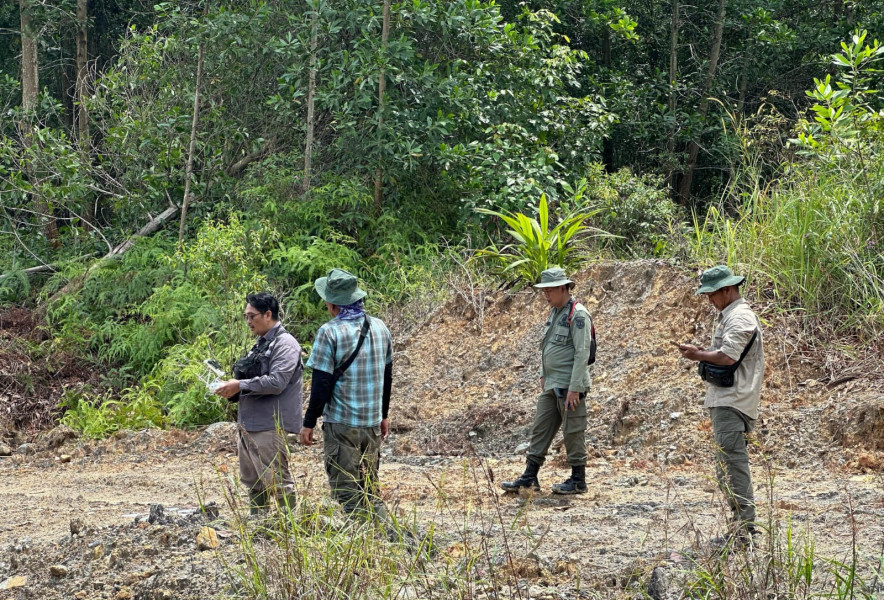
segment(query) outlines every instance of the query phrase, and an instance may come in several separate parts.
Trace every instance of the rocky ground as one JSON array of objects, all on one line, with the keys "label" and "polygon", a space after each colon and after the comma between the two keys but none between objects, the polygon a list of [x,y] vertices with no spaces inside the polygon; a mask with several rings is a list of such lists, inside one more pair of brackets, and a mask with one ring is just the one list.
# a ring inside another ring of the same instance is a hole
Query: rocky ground
[{"label": "rocky ground", "polygon": [[[694,296],[695,276],[660,262],[597,264],[579,275],[576,293],[595,316],[599,342],[588,436],[590,494],[562,499],[544,492],[531,498],[498,494],[497,483],[520,473],[536,390],[540,328],[546,313],[541,295],[531,292],[479,294],[465,290],[411,331],[398,328],[392,433],[385,447],[381,475],[388,504],[425,531],[434,523],[444,557],[455,553],[458,540],[481,535],[507,547],[526,597],[673,597],[678,567],[708,553],[708,540],[724,529],[725,511],[712,477],[709,423],[702,408],[702,389],[691,364],[680,359],[668,340],[708,342],[713,316],[710,306]],[[219,423],[205,430],[124,432],[99,444],[81,440],[62,427],[33,437],[7,432],[0,459],[0,598],[205,598],[235,595],[227,567],[240,560],[232,425]],[[770,529],[814,540],[816,555],[851,563],[854,543],[860,574],[884,595],[875,578],[884,552],[884,409],[881,349],[877,340],[845,340],[812,346],[797,317],[766,300],[765,290],[750,290],[749,297],[764,321],[767,364],[762,417],[753,443],[752,460],[760,518]],[[318,446],[293,448],[292,463],[302,498],[321,502],[327,495]],[[568,475],[562,451],[557,446],[540,476],[544,488]],[[755,555],[764,556],[772,538],[766,535]]]}]

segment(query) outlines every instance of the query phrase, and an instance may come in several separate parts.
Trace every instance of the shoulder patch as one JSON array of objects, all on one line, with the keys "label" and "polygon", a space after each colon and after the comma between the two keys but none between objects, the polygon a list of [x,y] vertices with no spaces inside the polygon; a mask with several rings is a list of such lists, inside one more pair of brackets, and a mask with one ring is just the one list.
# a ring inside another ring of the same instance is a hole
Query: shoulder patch
[{"label": "shoulder patch", "polygon": [[575,318],[574,321],[578,329],[584,329],[585,327],[585,318],[581,316]]}]

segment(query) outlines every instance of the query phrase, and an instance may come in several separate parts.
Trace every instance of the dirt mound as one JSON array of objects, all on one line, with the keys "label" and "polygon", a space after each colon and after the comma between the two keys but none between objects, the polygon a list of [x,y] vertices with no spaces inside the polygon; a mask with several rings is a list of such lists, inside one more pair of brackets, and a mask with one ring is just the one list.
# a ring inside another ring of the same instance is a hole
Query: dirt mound
[{"label": "dirt mound", "polygon": [[[705,298],[695,296],[696,274],[660,261],[599,263],[576,275],[574,295],[586,305],[594,317],[599,346],[589,401],[590,417],[588,444],[596,456],[614,450],[677,465],[708,453],[709,423],[702,405],[704,391],[691,362],[681,359],[669,340],[708,345],[717,313]],[[494,456],[513,454],[527,439],[539,383],[539,343],[548,309],[542,295],[529,288],[519,292],[489,294],[470,304],[460,296],[435,313],[420,329],[399,344],[395,360],[397,389],[409,391],[397,398],[395,427],[402,435],[395,454],[464,455],[473,447],[482,454]],[[765,290],[748,289],[746,296],[765,324],[766,370],[758,435],[778,441],[770,447],[788,460],[809,455],[813,461],[834,460],[844,463],[843,447],[829,443],[834,440],[846,446],[861,446],[863,450],[881,450],[881,403],[872,401],[881,392],[881,360],[874,347],[865,349],[865,374],[854,374],[848,369],[858,361],[846,360],[807,343],[799,320],[764,298]]]},{"label": "dirt mound", "polygon": [[[195,508],[185,509],[166,508],[161,505],[151,505],[148,513],[131,516],[128,524],[97,529],[78,517],[69,523],[70,533],[51,545],[36,544],[26,537],[17,539],[2,549],[5,561],[0,562],[0,572],[7,571],[16,573],[0,582],[0,589],[26,597],[59,598],[100,598],[160,600],[170,598],[205,598],[206,591],[218,588],[218,553],[233,550],[228,543],[221,547],[218,537],[225,539],[232,535],[223,521],[212,521],[219,516],[216,507],[210,506],[204,511]],[[209,544],[202,540],[211,535],[215,540]]]}]

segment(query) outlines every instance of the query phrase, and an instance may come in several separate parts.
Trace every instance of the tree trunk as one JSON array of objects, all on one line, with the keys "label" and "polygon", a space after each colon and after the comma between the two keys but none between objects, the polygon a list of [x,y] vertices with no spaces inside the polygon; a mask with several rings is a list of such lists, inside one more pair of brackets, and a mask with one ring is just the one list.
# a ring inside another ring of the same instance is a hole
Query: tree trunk
[{"label": "tree trunk", "polygon": [[[701,91],[701,98],[698,110],[700,117],[700,123],[704,122],[708,110],[709,102],[708,95],[711,89],[720,55],[726,9],[727,0],[719,0],[718,12],[715,25],[710,53],[708,69]],[[689,143],[688,150],[688,158],[684,174],[680,183],[679,196],[681,203],[686,206],[689,202],[693,175],[696,165],[699,149],[699,143],[696,138]]]},{"label": "tree trunk", "polygon": [[[614,146],[613,141],[609,136],[605,136],[602,141],[602,160],[605,168],[605,172],[609,174],[614,172]],[[611,64],[611,35],[610,28],[605,25],[602,30],[602,40],[601,57],[602,65],[605,69],[609,69]]]},{"label": "tree trunk", "polygon": [[[77,19],[76,54],[76,89],[77,109],[76,118],[78,143],[84,162],[90,160],[90,153],[91,141],[89,133],[89,127],[88,114],[86,106],[87,88],[88,36],[88,0],[77,0]],[[94,226],[96,209],[95,203],[87,200],[83,213],[83,219]]]},{"label": "tree trunk", "polygon": [[36,107],[39,85],[37,47],[35,41],[31,36],[30,13],[31,0],[20,0],[20,17],[22,56],[21,62],[22,78],[22,105],[25,111],[31,111]]},{"label": "tree trunk", "polygon": [[76,85],[76,96],[78,101],[77,112],[77,133],[80,146],[85,149],[89,147],[89,130],[88,117],[85,100],[87,94],[86,90],[88,41],[87,21],[88,17],[87,8],[88,0],[77,0],[77,21],[78,25],[76,41],[76,66],[77,70]]},{"label": "tree trunk", "polygon": [[[26,148],[32,149],[35,142],[33,134],[33,118],[32,111],[36,110],[39,90],[38,58],[36,42],[32,36],[30,11],[31,7],[31,0],[19,0],[22,54],[21,68],[22,80],[22,104],[25,114],[22,124],[22,139]],[[50,209],[40,196],[39,191],[33,186],[32,198],[35,212],[39,219],[43,221],[45,237],[53,248],[57,248],[61,245],[56,221],[50,213]],[[26,174],[31,183],[36,180],[31,165],[33,161],[27,160]]]},{"label": "tree trunk", "polygon": [[[679,0],[672,0],[672,10],[670,32],[669,81],[669,88],[668,109],[671,118],[675,119],[677,106],[676,87],[678,73],[677,52],[678,48],[680,7]],[[675,141],[677,129],[677,123],[673,122],[672,126],[667,133],[667,157],[673,157],[675,153]],[[669,188],[674,196],[676,189],[676,164],[671,164],[668,169]]]},{"label": "tree trunk", "polygon": [[740,76],[740,83],[737,107],[737,113],[741,115],[743,113],[748,89],[748,79],[745,67]]},{"label": "tree trunk", "polygon": [[307,121],[304,162],[304,171],[302,189],[305,193],[311,188],[312,169],[312,154],[314,138],[314,115],[316,76],[316,67],[318,40],[318,24],[319,16],[318,12],[314,16],[312,27],[311,44],[311,50],[309,62],[309,72],[307,96]]},{"label": "tree trunk", "polygon": [[[190,190],[193,171],[193,162],[195,151],[195,140],[197,131],[199,116],[199,103],[203,64],[204,60],[204,45],[201,41],[199,47],[196,78],[194,96],[193,111],[188,154],[185,172],[185,184],[184,195],[181,209],[178,244],[180,250],[183,246],[183,242],[186,223],[187,212],[191,196]],[[207,3],[203,16],[205,17],[208,9]]]},{"label": "tree trunk", "polygon": [[[379,76],[379,87],[378,96],[379,100],[378,111],[378,128],[377,132],[379,141],[383,132],[384,114],[385,74],[385,70],[382,66]],[[384,0],[383,9],[383,13],[382,36],[381,40],[382,46],[382,52],[385,58],[388,39],[389,35],[390,13],[391,0]],[[382,209],[383,201],[382,170],[379,164],[376,170],[375,179],[374,200],[376,212],[380,214]]]}]

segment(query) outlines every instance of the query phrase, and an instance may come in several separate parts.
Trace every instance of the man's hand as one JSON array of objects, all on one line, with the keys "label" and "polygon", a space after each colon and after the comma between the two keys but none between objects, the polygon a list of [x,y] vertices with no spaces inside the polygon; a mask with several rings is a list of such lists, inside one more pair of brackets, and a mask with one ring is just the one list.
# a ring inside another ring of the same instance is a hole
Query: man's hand
[{"label": "man's hand", "polygon": [[382,419],[380,427],[381,427],[381,433],[382,441],[386,439],[389,433],[389,426],[388,421],[385,417],[385,419]]},{"label": "man's hand", "polygon": [[313,435],[314,428],[310,428],[302,427],[300,431],[299,438],[300,443],[305,446],[311,446],[314,440]]},{"label": "man's hand", "polygon": [[716,365],[729,366],[737,362],[719,350],[705,350],[696,346],[688,344],[679,344],[678,348],[684,358],[695,361],[705,361]]},{"label": "man's hand", "polygon": [[568,391],[565,402],[565,409],[569,411],[575,410],[580,401],[580,393],[573,391]]},{"label": "man's hand", "polygon": [[679,344],[678,349],[684,358],[691,360],[697,361],[701,360],[698,353],[702,352],[702,349],[696,346],[689,344]]},{"label": "man's hand", "polygon": [[543,377],[540,378],[540,383],[541,391],[543,391],[545,384],[545,378]]},{"label": "man's hand", "polygon": [[235,379],[230,379],[220,384],[214,393],[224,398],[229,399],[240,391],[239,384],[239,380]]}]

